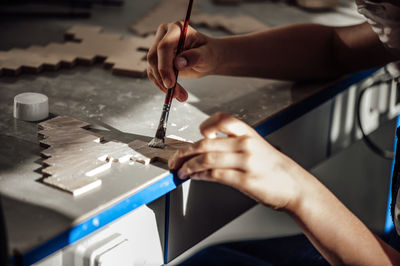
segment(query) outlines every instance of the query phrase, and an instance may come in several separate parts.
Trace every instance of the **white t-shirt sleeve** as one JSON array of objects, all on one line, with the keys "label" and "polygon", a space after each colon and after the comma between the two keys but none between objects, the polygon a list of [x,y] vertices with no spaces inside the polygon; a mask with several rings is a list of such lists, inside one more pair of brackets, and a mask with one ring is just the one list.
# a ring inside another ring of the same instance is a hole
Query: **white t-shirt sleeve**
[{"label": "white t-shirt sleeve", "polygon": [[400,53],[400,0],[356,0],[357,5],[359,13],[363,14],[367,19],[368,23],[372,26],[372,28],[378,35],[380,39],[388,48],[396,53]]}]

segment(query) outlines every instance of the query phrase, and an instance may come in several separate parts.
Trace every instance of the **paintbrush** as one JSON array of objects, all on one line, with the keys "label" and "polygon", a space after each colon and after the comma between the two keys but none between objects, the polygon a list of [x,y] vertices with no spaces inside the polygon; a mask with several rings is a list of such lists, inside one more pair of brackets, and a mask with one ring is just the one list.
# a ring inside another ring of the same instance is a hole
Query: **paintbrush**
[{"label": "paintbrush", "polygon": [[[176,79],[174,84],[172,88],[168,89],[165,99],[158,127],[155,136],[148,144],[150,147],[163,149],[165,145],[165,139],[167,123],[170,109],[178,77],[178,71],[174,66],[174,71]],[[187,31],[189,24],[190,17],[193,3],[193,0],[189,0],[189,3],[183,27],[180,36],[177,48],[176,56],[182,52],[184,48],[184,45]]]}]

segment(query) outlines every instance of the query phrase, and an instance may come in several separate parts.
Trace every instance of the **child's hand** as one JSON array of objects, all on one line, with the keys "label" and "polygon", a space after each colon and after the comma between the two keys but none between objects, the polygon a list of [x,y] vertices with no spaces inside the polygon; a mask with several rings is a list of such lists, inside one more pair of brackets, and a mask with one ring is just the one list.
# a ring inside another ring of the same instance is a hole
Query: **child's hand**
[{"label": "child's hand", "polygon": [[[201,77],[211,73],[216,66],[217,62],[216,53],[211,44],[213,39],[198,32],[189,25],[186,37],[184,51],[175,58],[175,55],[183,23],[179,21],[172,23],[159,25],[154,42],[147,55],[148,62],[147,75],[161,90],[165,92],[174,85],[176,79],[173,67],[179,70],[179,75],[183,77]],[[188,94],[178,83],[174,93],[175,98],[182,102],[187,100]]]},{"label": "child's hand", "polygon": [[[178,176],[182,179],[187,178],[217,182],[234,187],[258,201],[275,209],[289,209],[290,205],[295,206],[300,196],[302,175],[307,172],[286,156],[278,151],[261,137],[256,131],[241,121],[224,113],[216,113],[201,124],[200,129],[205,138],[188,147],[178,151],[169,161],[169,167],[174,170],[178,170]],[[225,133],[228,137],[220,138],[216,136],[217,132]]]}]

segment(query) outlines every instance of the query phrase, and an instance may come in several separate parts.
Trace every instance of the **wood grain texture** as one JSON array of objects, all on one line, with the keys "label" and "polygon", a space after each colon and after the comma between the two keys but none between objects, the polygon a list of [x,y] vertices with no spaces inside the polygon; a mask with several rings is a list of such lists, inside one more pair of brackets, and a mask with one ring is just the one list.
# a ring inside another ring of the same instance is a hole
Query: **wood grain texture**
[{"label": "wood grain texture", "polygon": [[243,1],[241,0],[212,0],[212,2],[218,5],[238,5]]},{"label": "wood grain texture", "polygon": [[128,144],[134,150],[144,156],[147,157],[149,162],[159,161],[164,163],[168,163],[169,158],[176,152],[176,150],[184,147],[191,144],[190,142],[179,140],[173,138],[167,137],[165,140],[165,145],[164,149],[154,148],[148,146],[148,143],[140,140],[136,140]]},{"label": "wood grain texture", "polygon": [[44,121],[38,124],[38,128],[41,130],[49,129],[53,129],[65,127],[72,128],[82,128],[86,129],[90,128],[90,124],[77,119],[74,119],[67,116],[57,116],[57,117]]},{"label": "wood grain texture", "polygon": [[111,69],[112,73],[137,77],[146,77],[146,54],[155,36],[151,35],[145,38],[141,37],[134,37],[123,39],[121,35],[107,33],[103,33],[101,27],[95,26],[75,25],[65,32],[65,39],[70,41],[63,43],[50,43],[45,46],[32,46],[26,49],[14,49],[0,52],[0,73],[11,75],[18,75],[24,72],[33,73],[39,73],[45,69],[52,70],[56,70],[63,66],[72,67],[79,63],[89,65],[98,60],[105,60],[105,66]]},{"label": "wood grain texture", "polygon": [[203,13],[194,14],[191,20],[192,25],[204,26],[213,29],[221,29],[231,34],[236,34],[234,35],[240,34],[254,32],[266,29],[268,26],[253,17],[247,16],[228,17],[221,15],[214,15]]},{"label": "wood grain texture", "polygon": [[316,10],[331,9],[338,7],[339,3],[339,1],[337,0],[296,0],[297,5],[303,8],[308,9]]},{"label": "wood grain texture", "polygon": [[[178,20],[183,20],[186,12],[188,0],[162,0],[150,10],[147,14],[132,25],[130,29],[134,32],[145,37],[148,34],[155,33],[160,24],[171,22]],[[190,24],[208,27],[214,29],[221,29],[231,34],[239,34],[253,32],[267,28],[267,25],[250,16],[246,16],[228,17],[220,15],[215,15],[198,12],[194,6],[191,17]],[[233,4],[231,3],[239,4],[241,1],[222,1],[226,4]]]},{"label": "wood grain texture", "polygon": [[60,116],[43,122],[38,124],[39,130],[37,135],[41,138],[39,144],[47,148],[40,153],[45,158],[42,163],[43,167],[42,172],[44,176],[43,183],[50,185],[68,192],[76,196],[87,192],[101,185],[101,180],[96,177],[99,173],[103,172],[111,167],[113,163],[142,162],[147,162],[148,158],[135,151],[127,144],[114,141],[103,143],[103,136],[99,135],[88,130],[91,124],[65,116]]},{"label": "wood grain texture", "polygon": [[[187,0],[162,0],[154,6],[147,14],[135,22],[130,28],[134,32],[142,36],[145,36],[152,33],[155,33],[157,29],[160,24],[165,23],[172,22],[178,20],[183,20],[187,10],[188,2]],[[195,13],[195,5],[193,8],[192,15]]]}]

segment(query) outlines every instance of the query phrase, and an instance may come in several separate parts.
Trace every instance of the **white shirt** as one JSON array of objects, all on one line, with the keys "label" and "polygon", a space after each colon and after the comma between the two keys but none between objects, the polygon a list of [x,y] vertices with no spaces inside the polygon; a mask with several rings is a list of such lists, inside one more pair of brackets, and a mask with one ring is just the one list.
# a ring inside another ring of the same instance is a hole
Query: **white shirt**
[{"label": "white shirt", "polygon": [[367,19],[368,23],[372,26],[373,31],[377,33],[382,43],[391,50],[396,53],[400,53],[400,0],[356,0],[357,5],[359,13],[363,14]]}]

